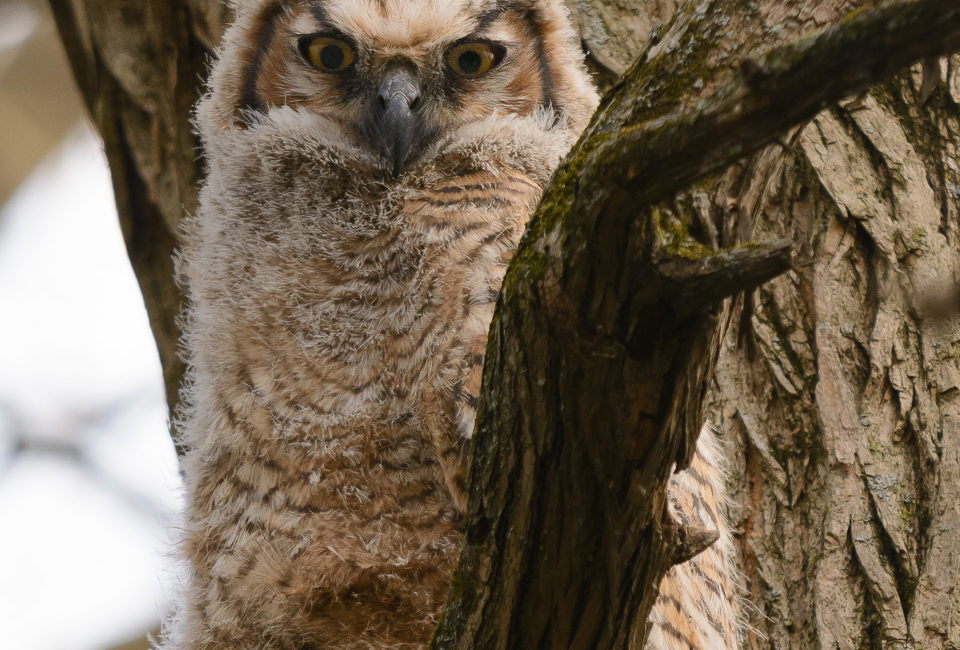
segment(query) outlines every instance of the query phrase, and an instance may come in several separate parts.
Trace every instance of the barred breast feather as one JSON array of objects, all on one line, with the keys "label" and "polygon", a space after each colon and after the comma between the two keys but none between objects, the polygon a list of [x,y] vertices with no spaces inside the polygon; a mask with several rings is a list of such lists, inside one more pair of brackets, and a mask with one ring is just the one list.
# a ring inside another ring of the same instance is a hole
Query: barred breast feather
[{"label": "barred breast feather", "polygon": [[[466,136],[444,143],[443,172],[429,165],[398,184],[344,170],[344,157],[363,155],[308,135],[325,132],[321,117],[286,108],[209,146],[229,148],[228,164],[214,163],[202,199],[202,218],[193,221],[182,265],[193,301],[187,328],[192,355],[191,404],[182,427],[193,434],[186,472],[190,493],[185,552],[195,572],[177,628],[182,639],[204,639],[195,648],[388,648],[421,647],[429,637],[445,595],[460,541],[467,444],[474,417],[486,334],[503,273],[561,147],[551,142],[547,115],[500,120],[500,142]],[[278,169],[310,169],[310,175],[286,176]],[[513,159],[535,143],[541,153]]]},{"label": "barred breast feather", "polygon": [[719,537],[711,546],[690,560],[670,569],[661,582],[659,594],[650,618],[651,626],[646,648],[650,650],[672,650],[727,649],[740,647],[743,623],[739,605],[736,553],[726,511],[727,506],[723,451],[717,434],[710,425],[701,430],[696,453],[689,467],[673,476],[668,485],[669,509],[680,524],[718,532]]}]

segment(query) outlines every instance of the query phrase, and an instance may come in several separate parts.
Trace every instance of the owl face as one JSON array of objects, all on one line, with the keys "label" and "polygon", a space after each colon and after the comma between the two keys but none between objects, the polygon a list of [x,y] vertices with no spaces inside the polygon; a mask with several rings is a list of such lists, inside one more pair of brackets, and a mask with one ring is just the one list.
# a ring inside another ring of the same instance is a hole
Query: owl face
[{"label": "owl face", "polygon": [[542,107],[562,110],[562,97],[557,97],[549,44],[557,17],[528,1],[460,0],[327,0],[320,2],[257,2],[247,16],[246,41],[235,54],[244,57],[236,116],[284,105],[316,112],[340,127],[342,135],[365,147],[396,175],[413,164],[443,135],[494,114],[527,115]]}]

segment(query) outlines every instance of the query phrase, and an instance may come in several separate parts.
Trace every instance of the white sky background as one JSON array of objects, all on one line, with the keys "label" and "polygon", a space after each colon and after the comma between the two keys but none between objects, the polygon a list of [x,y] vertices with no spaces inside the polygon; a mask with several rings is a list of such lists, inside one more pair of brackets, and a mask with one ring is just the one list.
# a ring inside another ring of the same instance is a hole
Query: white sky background
[{"label": "white sky background", "polygon": [[95,138],[87,127],[79,129],[32,174],[0,212],[0,650],[99,650],[129,639],[157,624],[172,597],[171,539],[180,499],[176,460],[167,429],[160,368],[141,297],[122,245],[106,163]]}]

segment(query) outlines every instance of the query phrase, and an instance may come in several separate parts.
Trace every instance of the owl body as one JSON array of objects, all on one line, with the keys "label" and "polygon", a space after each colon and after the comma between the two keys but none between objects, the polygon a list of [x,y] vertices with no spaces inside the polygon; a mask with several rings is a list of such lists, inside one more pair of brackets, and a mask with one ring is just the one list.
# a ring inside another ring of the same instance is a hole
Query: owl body
[{"label": "owl body", "polygon": [[209,166],[197,216],[188,221],[179,272],[189,295],[184,337],[189,366],[181,424],[189,449],[184,465],[189,499],[182,550],[190,570],[180,609],[167,629],[165,649],[421,648],[427,643],[441,608],[462,538],[468,444],[474,421],[486,336],[503,275],[530,214],[557,163],[579,134],[597,103],[560,1],[426,0],[328,0],[324,2],[254,0],[240,5],[196,117]]}]

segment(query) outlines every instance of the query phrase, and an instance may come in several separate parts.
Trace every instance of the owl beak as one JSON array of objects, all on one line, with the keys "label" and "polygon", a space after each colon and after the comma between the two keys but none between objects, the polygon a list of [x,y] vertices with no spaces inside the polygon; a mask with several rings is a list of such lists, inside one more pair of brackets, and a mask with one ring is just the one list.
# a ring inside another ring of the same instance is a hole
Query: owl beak
[{"label": "owl beak", "polygon": [[414,73],[406,67],[397,67],[388,70],[383,76],[378,92],[374,123],[375,130],[381,139],[385,153],[392,164],[394,175],[398,174],[414,152],[422,134],[422,121],[420,112],[421,96],[420,82]]}]

